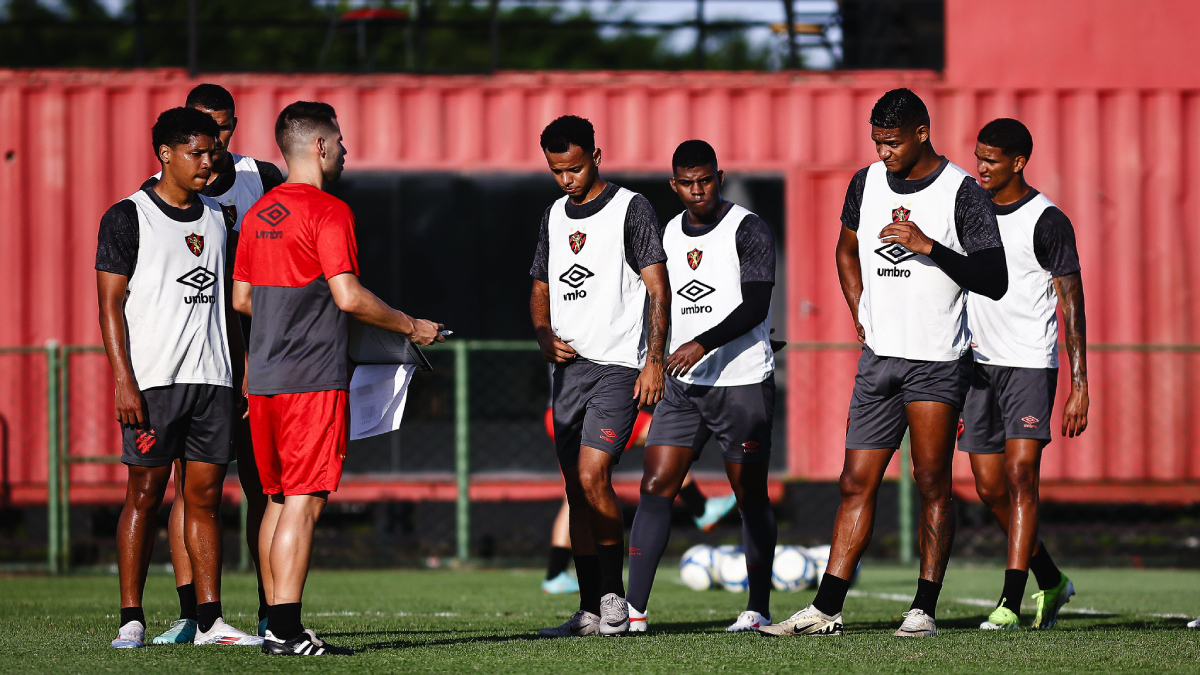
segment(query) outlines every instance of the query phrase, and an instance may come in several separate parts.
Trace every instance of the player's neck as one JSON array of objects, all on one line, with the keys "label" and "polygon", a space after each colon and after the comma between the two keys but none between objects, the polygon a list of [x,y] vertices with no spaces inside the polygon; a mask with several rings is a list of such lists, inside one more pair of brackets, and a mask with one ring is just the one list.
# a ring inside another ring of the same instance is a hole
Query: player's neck
[{"label": "player's neck", "polygon": [[609,184],[601,177],[597,176],[596,180],[588,191],[584,195],[582,200],[576,200],[573,196],[569,196],[571,203],[578,206],[588,203],[600,195]]},{"label": "player's neck", "polygon": [[937,153],[934,149],[931,142],[927,142],[923,147],[921,156],[915,164],[906,172],[897,172],[895,177],[905,180],[918,180],[924,178],[934,172],[941,164],[944,158]]},{"label": "player's neck", "polygon": [[164,172],[163,179],[156,182],[152,189],[165,203],[173,207],[181,209],[186,209],[190,207],[194,204],[196,197],[196,193],[182,187],[175,182]]},{"label": "player's neck", "polygon": [[716,207],[704,215],[699,215],[688,209],[688,223],[694,226],[699,226],[710,225],[720,220],[732,205],[731,203],[718,196]]},{"label": "player's neck", "polygon": [[1015,203],[1026,196],[1030,192],[1031,188],[1025,180],[1022,174],[1017,174],[1012,178],[1007,185],[992,194],[992,201],[998,205],[1007,205]]},{"label": "player's neck", "polygon": [[211,170],[211,174],[207,184],[211,184],[217,180],[219,176],[233,170],[233,161],[228,150],[223,155],[222,165],[219,167],[214,166]]},{"label": "player's neck", "polygon": [[290,164],[288,164],[289,172],[287,183],[307,184],[323,191],[325,182],[325,176],[319,165],[314,166],[300,165],[294,167]]}]

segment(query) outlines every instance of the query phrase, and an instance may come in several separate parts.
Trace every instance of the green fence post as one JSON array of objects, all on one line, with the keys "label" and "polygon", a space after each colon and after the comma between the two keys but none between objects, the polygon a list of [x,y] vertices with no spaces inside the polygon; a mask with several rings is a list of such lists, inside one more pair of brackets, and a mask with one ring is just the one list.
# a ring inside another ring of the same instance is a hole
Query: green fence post
[{"label": "green fence post", "polygon": [[63,344],[58,363],[60,375],[60,404],[59,409],[60,429],[59,446],[61,478],[59,487],[60,501],[59,517],[60,521],[60,542],[59,551],[61,558],[61,572],[68,572],[70,565],[70,476],[71,458],[70,454],[69,399],[70,392],[69,375],[69,361],[70,347]]},{"label": "green fence post", "polygon": [[900,456],[900,472],[898,486],[899,562],[903,565],[912,565],[914,558],[913,489],[913,482],[911,466],[910,439],[907,431],[901,443]]},{"label": "green fence post", "polygon": [[61,542],[59,509],[60,505],[59,480],[60,469],[59,465],[60,457],[58,450],[58,434],[60,421],[58,417],[58,343],[52,339],[45,343],[45,351],[47,362],[47,400],[48,436],[47,440],[48,464],[47,524],[48,528],[48,567],[51,574],[58,574],[60,557],[59,546]]},{"label": "green fence post", "polygon": [[455,341],[454,345],[455,361],[455,458],[457,493],[456,498],[456,553],[459,562],[467,562],[470,552],[469,443],[469,395],[468,390],[469,346],[466,341]]}]

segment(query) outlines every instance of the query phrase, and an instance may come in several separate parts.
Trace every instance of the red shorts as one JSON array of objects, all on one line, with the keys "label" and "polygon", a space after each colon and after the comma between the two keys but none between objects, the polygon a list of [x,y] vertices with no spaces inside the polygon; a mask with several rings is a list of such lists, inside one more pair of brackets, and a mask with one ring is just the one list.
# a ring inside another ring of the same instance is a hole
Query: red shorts
[{"label": "red shorts", "polygon": [[271,396],[249,395],[249,409],[253,450],[264,494],[301,495],[336,490],[340,481],[348,440],[348,393],[343,389],[311,392],[278,394]]}]

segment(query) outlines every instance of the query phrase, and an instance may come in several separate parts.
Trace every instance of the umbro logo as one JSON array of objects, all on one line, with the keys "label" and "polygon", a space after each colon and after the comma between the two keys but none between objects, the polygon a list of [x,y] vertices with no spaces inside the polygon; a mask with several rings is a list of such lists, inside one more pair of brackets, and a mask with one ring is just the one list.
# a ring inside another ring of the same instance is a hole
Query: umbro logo
[{"label": "umbro logo", "polygon": [[586,279],[596,275],[584,266],[578,264],[574,264],[558,278],[558,280],[574,289],[577,289],[582,286]]},{"label": "umbro logo", "polygon": [[599,431],[605,441],[611,443],[615,442],[618,436],[616,432],[611,429],[606,428]]},{"label": "umbro logo", "polygon": [[631,546],[629,549],[629,556],[641,556],[641,549],[636,547]]},{"label": "umbro logo", "polygon": [[688,301],[694,303],[715,292],[715,288],[696,280],[691,280],[678,290],[677,294]]},{"label": "umbro logo", "polygon": [[1031,416],[1027,416],[1020,419],[1024,424],[1024,428],[1036,428],[1037,424],[1040,420],[1038,418]]},{"label": "umbro logo", "polygon": [[744,448],[744,452],[756,452],[759,446],[759,443],[755,441],[748,441],[742,444],[742,446]]},{"label": "umbro logo", "polygon": [[196,289],[198,291],[203,291],[209,288],[215,283],[216,275],[203,267],[197,267],[177,279],[177,282]]},{"label": "umbro logo", "polygon": [[272,227],[277,227],[285,219],[290,215],[290,211],[279,202],[276,202],[257,212],[256,216]]},{"label": "umbro logo", "polygon": [[879,255],[892,264],[897,265],[916,256],[917,254],[898,244],[894,243],[889,243],[875,250],[875,253]]}]

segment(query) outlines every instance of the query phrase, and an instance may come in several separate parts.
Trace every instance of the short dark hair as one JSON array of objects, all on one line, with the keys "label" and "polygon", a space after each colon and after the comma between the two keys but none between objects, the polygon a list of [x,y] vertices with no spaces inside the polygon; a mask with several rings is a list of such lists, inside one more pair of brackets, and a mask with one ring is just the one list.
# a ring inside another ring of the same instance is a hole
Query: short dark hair
[{"label": "short dark hair", "polygon": [[717,168],[717,159],[715,151],[710,144],[702,140],[695,139],[682,142],[673,153],[672,160],[672,169],[700,167],[710,165],[715,169]]},{"label": "short dark hair", "polygon": [[1028,159],[1031,155],[1033,147],[1033,140],[1031,134],[1025,125],[1018,120],[1010,118],[998,118],[985,125],[978,134],[977,141],[986,145],[998,148],[1007,156],[1011,158],[1022,156]]},{"label": "short dark hair", "polygon": [[212,111],[228,111],[232,114],[234,110],[234,100],[230,92],[220,85],[209,83],[204,83],[197,86],[190,91],[185,102],[185,106],[191,108],[202,108]]},{"label": "short dark hair", "polygon": [[877,100],[871,112],[870,124],[876,127],[888,129],[905,129],[930,123],[930,119],[928,111],[924,103],[918,95],[906,88],[899,88],[887,92]]},{"label": "short dark hair", "polygon": [[543,150],[552,153],[559,154],[568,152],[570,145],[578,146],[586,152],[591,154],[595,149],[595,134],[593,125],[587,119],[572,115],[565,115],[556,119],[546,126],[540,137],[540,143]]},{"label": "short dark hair", "polygon": [[332,105],[322,102],[297,101],[287,106],[280,112],[275,125],[275,141],[284,155],[288,154],[296,143],[310,137],[314,134],[332,130],[335,126],[336,113]]},{"label": "short dark hair", "polygon": [[178,107],[167,110],[160,114],[152,129],[152,142],[156,156],[159,148],[164,145],[172,147],[186,144],[199,134],[216,138],[220,132],[219,127],[211,116],[193,108]]}]

